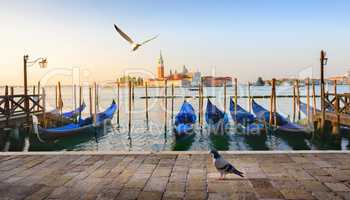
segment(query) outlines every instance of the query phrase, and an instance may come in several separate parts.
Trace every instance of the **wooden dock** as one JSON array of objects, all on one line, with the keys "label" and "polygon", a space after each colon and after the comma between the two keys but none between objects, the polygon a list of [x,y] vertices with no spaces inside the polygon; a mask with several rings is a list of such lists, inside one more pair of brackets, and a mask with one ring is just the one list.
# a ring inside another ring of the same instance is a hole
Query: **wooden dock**
[{"label": "wooden dock", "polygon": [[314,199],[325,200],[331,199],[338,200],[350,198],[350,152],[306,153],[239,153],[226,152],[222,155],[244,173],[246,177],[242,178],[230,175],[226,180],[218,180],[219,175],[213,165],[210,157],[207,152],[188,152],[184,153],[172,152],[165,152],[157,154],[149,153],[87,153],[81,152],[64,153],[52,152],[54,153],[24,154],[0,154],[0,199],[142,199],[230,199]]},{"label": "wooden dock", "polygon": [[45,110],[44,105],[45,99],[44,95],[16,95],[10,94],[12,95],[4,95],[0,96],[0,128],[9,127],[13,126],[16,124],[22,124],[27,121],[29,115],[33,114],[38,115],[42,114]]}]

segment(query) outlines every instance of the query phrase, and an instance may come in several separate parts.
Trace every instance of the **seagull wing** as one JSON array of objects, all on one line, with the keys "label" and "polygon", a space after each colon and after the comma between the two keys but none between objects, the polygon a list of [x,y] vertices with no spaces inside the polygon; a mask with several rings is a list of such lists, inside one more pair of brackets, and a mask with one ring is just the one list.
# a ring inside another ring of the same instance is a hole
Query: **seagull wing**
[{"label": "seagull wing", "polygon": [[114,26],[118,33],[126,40],[130,43],[133,44],[134,42],[130,37],[119,28],[114,24]]},{"label": "seagull wing", "polygon": [[141,45],[143,45],[151,41],[152,40],[156,39],[159,35],[157,35],[141,43]]}]

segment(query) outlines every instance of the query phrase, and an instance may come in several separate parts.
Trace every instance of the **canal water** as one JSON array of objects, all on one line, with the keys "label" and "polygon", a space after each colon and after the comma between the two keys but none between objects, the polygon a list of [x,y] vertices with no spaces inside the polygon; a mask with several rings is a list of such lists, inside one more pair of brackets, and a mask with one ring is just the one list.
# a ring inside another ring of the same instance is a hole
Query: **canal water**
[{"label": "canal water", "polygon": [[[147,129],[145,118],[145,100],[144,98],[145,92],[144,88],[135,88],[135,96],[132,102],[131,122],[132,128],[128,130],[128,88],[120,88],[120,123],[118,128],[116,113],[110,125],[106,125],[105,128],[97,133],[86,133],[79,137],[56,141],[42,143],[36,140],[36,135],[31,135],[31,142],[30,151],[57,151],[68,150],[81,151],[86,150],[99,151],[114,150],[133,151],[196,150],[208,150],[214,148],[220,150],[328,150],[346,150],[350,149],[350,133],[349,129],[343,129],[340,140],[329,139],[324,141],[315,138],[310,135],[298,133],[286,133],[252,134],[241,133],[234,128],[232,119],[230,119],[230,130],[224,135],[215,135],[209,134],[206,128],[201,129],[197,125],[192,136],[177,140],[173,135],[172,124],[171,99],[168,99],[168,106],[166,110],[165,107],[164,99],[158,98],[153,98],[149,99],[149,125]],[[99,88],[99,110],[103,111],[113,100],[117,98],[117,89],[113,87],[107,86]],[[210,100],[219,107],[223,109],[224,105],[224,89],[221,87],[209,87],[204,89],[204,96],[215,96]],[[194,91],[187,88],[175,88],[174,111],[174,117],[180,108],[185,96],[193,96],[198,95],[198,91]],[[292,119],[293,113],[292,98],[277,98],[277,111],[284,116]],[[64,106],[64,110],[68,111],[74,108],[73,91],[72,87],[64,86],[62,91]],[[271,94],[271,86],[251,86],[251,95],[261,96]],[[47,110],[53,109],[55,102],[55,87],[46,87],[47,99]],[[293,90],[292,86],[279,86],[277,89],[277,95],[292,95]],[[83,111],[83,116],[89,116],[89,104],[88,87],[84,87],[83,92],[83,99],[87,104],[87,108]],[[164,95],[164,88],[149,88],[149,96],[160,96]],[[238,87],[238,95],[244,96],[248,95],[248,88],[245,84]],[[268,109],[269,107],[269,99],[256,98],[256,101]],[[239,98],[238,103],[243,107],[248,109],[248,98]],[[349,92],[350,88],[348,85],[344,86],[340,85],[337,89],[337,93]],[[194,98],[185,99],[192,104],[198,113],[198,99]],[[227,87],[227,96],[233,96],[235,90],[231,87]],[[12,142],[11,150],[18,150],[18,144]],[[164,129],[165,119],[165,110],[167,111],[167,130]],[[302,96],[306,94],[305,88],[301,87],[300,92]],[[17,87],[14,92],[22,93],[23,88]],[[333,92],[333,85],[327,86],[328,92]],[[19,134],[12,134],[12,140],[16,139]],[[170,86],[168,89],[168,96],[172,95]],[[316,85],[316,94],[319,94],[319,87]],[[227,110],[229,107],[229,98],[227,98]],[[317,107],[320,105],[319,98],[317,98]],[[301,98],[302,102],[306,102],[306,98]],[[305,118],[305,115],[301,114],[301,119]],[[207,101],[205,98],[204,103],[204,109]]]}]

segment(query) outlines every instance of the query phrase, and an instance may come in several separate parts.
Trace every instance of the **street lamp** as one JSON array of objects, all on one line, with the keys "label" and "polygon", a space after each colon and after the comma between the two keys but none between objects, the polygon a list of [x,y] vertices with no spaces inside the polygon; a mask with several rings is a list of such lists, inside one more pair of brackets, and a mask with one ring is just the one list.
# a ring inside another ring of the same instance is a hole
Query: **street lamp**
[{"label": "street lamp", "polygon": [[24,55],[23,59],[24,61],[24,88],[25,108],[27,116],[27,124],[29,121],[29,116],[30,118],[29,112],[30,114],[29,105],[28,91],[27,80],[27,67],[30,67],[37,63],[39,64],[40,68],[46,68],[47,66],[47,59],[41,57],[31,61],[29,61],[29,57],[28,55]]}]

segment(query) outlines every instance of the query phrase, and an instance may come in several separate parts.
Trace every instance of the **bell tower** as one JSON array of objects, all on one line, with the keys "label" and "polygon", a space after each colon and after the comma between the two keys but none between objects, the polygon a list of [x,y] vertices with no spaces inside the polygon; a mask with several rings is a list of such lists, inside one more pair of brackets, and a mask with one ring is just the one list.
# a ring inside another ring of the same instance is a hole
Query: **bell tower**
[{"label": "bell tower", "polygon": [[164,79],[164,62],[162,57],[162,53],[160,51],[160,56],[158,60],[157,67],[157,79]]}]

